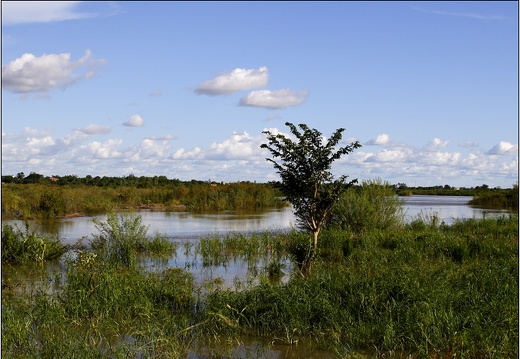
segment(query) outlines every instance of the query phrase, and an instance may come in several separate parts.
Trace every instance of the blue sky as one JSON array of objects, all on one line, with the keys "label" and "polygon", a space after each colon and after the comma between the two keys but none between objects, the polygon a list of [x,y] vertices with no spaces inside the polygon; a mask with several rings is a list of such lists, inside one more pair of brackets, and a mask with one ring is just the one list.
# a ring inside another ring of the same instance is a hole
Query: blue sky
[{"label": "blue sky", "polygon": [[279,178],[266,158],[270,153],[259,145],[265,141],[264,129],[288,134],[285,122],[304,123],[328,136],[342,126],[344,144],[357,140],[364,146],[335,163],[333,173],[361,180],[379,178],[395,184],[470,186],[485,184],[507,188],[518,182],[518,2],[42,2],[2,2],[2,174],[37,172],[46,175],[152,176],[161,175],[182,180],[249,181],[263,182]]}]

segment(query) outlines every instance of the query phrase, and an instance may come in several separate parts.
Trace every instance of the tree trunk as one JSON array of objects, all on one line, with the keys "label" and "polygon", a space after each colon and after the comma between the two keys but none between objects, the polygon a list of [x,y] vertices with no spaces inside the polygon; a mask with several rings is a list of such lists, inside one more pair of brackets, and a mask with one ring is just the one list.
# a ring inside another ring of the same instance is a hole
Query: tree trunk
[{"label": "tree trunk", "polygon": [[318,241],[319,229],[315,231],[313,231],[313,240],[310,244],[309,248],[309,252],[307,254],[306,258],[302,261],[300,269],[303,276],[309,277],[311,275],[312,263],[314,259],[317,252],[317,245]]},{"label": "tree trunk", "polygon": [[314,248],[313,246],[314,250],[313,257],[317,250],[318,238],[318,237],[320,230],[318,229],[313,232],[314,240]]},{"label": "tree trunk", "polygon": [[310,255],[305,258],[301,264],[300,270],[302,275],[305,277],[309,277],[311,276],[311,272],[312,266],[313,257],[314,256]]}]

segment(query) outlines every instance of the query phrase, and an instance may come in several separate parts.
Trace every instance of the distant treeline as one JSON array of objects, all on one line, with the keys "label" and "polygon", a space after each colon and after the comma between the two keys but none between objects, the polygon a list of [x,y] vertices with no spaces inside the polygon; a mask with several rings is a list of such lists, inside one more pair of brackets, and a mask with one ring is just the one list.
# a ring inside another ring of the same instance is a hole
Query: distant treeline
[{"label": "distant treeline", "polygon": [[169,180],[165,176],[151,177],[92,177],[80,178],[73,176],[38,178],[32,174],[22,179],[8,181],[11,176],[2,176],[2,217],[23,219],[38,218],[52,218],[68,216],[90,215],[125,209],[150,209],[170,211],[181,210],[192,211],[253,210],[286,206],[279,191],[270,184],[252,183],[253,182],[218,183],[207,181],[191,181]]},{"label": "distant treeline", "polygon": [[[401,183],[392,186],[395,188],[397,194],[401,196],[422,195],[439,195],[462,196],[477,196],[483,193],[501,192],[510,190],[512,189],[502,189],[498,187],[492,188],[485,184],[474,187],[454,187],[447,185],[442,186],[440,185],[424,187],[420,186],[414,187],[408,187],[406,184]],[[517,184],[512,188],[518,190]]]},{"label": "distant treeline", "polygon": [[75,175],[57,176],[46,176],[33,172],[26,176],[21,172],[15,176],[7,175],[2,176],[2,183],[32,184],[41,183],[54,183],[61,186],[81,185],[101,187],[107,187],[114,188],[124,186],[143,188],[149,188],[158,186],[195,185],[214,183],[216,182],[195,180],[187,181],[182,181],[178,179],[169,179],[165,176],[156,176],[150,177],[142,176],[138,177],[132,174],[122,177],[105,176],[101,177],[88,175],[82,178]]}]

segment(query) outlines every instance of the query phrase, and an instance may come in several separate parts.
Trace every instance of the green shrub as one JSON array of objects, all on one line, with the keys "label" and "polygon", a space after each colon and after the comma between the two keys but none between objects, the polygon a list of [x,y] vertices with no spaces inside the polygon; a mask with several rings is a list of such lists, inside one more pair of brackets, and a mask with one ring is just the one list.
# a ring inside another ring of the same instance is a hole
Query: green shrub
[{"label": "green shrub", "polygon": [[361,186],[353,187],[345,192],[331,212],[327,224],[327,228],[339,228],[344,230],[349,229],[354,232],[360,233],[369,229],[389,229],[401,225],[404,220],[402,204],[402,200],[395,195],[395,191],[390,184],[379,179],[363,181]]},{"label": "green shrub", "polygon": [[68,250],[68,246],[62,244],[61,239],[38,234],[34,231],[30,230],[28,222],[25,226],[25,231],[20,230],[18,226],[4,225],[2,229],[1,246],[2,262],[8,262],[25,264],[37,263],[41,265],[44,261],[58,259]]},{"label": "green shrub", "polygon": [[127,215],[123,214],[118,217],[116,214],[112,213],[107,216],[107,222],[102,222],[95,219],[95,225],[100,233],[93,235],[95,239],[91,240],[91,247],[100,253],[102,257],[109,262],[122,264],[129,267],[136,265],[136,257],[140,248],[143,248],[143,244],[146,240],[146,236],[148,228],[142,224],[142,217],[130,214]]}]

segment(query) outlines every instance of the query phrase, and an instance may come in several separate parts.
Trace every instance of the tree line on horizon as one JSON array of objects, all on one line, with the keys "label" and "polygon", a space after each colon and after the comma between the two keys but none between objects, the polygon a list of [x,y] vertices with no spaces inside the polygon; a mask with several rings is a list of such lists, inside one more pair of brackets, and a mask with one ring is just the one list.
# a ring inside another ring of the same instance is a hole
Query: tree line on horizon
[{"label": "tree line on horizon", "polygon": [[[180,185],[200,185],[205,183],[214,185],[225,184],[225,182],[208,180],[199,180],[193,179],[188,181],[184,181],[176,178],[170,179],[164,175],[156,176],[136,176],[132,174],[125,176],[97,176],[87,175],[83,178],[73,174],[61,176],[57,175],[47,176],[32,171],[27,177],[24,172],[20,172],[16,175],[1,175],[1,183],[29,184],[40,183],[54,183],[61,186],[68,185],[82,185],[113,188],[121,186],[125,186],[141,188],[149,188],[157,186]],[[425,186],[409,186],[404,183],[390,184],[395,189],[396,194],[404,196],[413,194],[436,195],[442,194],[475,196],[475,192],[508,190],[508,188],[495,187],[493,188],[485,184],[473,187],[461,187],[451,186],[447,184],[443,185]],[[237,181],[245,183],[257,183],[257,181]],[[511,188],[518,189],[518,184],[514,184]],[[271,181],[266,184],[273,184],[277,181]]]}]

